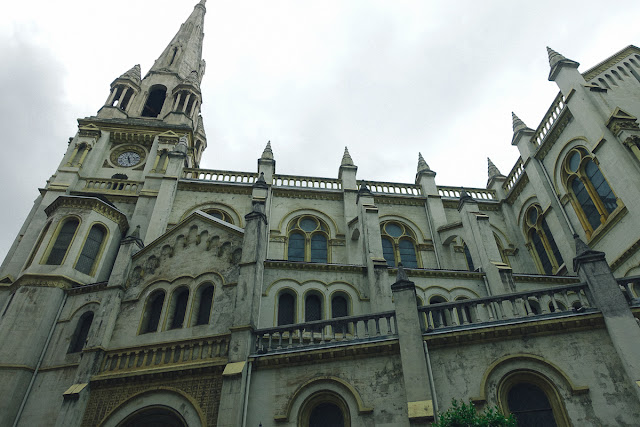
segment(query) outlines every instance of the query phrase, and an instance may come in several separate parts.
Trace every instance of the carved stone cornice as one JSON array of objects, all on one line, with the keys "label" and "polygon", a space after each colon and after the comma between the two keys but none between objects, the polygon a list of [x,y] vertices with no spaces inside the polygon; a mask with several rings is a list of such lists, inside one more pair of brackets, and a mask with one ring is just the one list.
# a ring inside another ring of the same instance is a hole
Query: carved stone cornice
[{"label": "carved stone cornice", "polygon": [[18,286],[49,287],[53,287],[63,289],[69,289],[83,286],[83,284],[68,277],[62,275],[48,274],[32,274],[28,273],[19,277],[14,284]]},{"label": "carved stone cornice", "polygon": [[636,54],[640,54],[640,50],[636,46],[630,45],[625,48],[613,56],[610,57],[593,67],[583,73],[583,76],[586,81],[589,81],[596,77],[603,72],[614,66],[630,55],[635,53]]},{"label": "carved stone cornice", "polygon": [[86,137],[93,138],[97,140],[101,137],[101,132],[99,128],[95,125],[93,124],[90,124],[86,125],[80,125],[79,127],[79,131],[78,133],[80,137]]},{"label": "carved stone cornice", "polygon": [[95,197],[85,196],[74,196],[66,195],[58,197],[55,201],[45,208],[45,213],[49,216],[59,208],[66,207],[75,209],[90,210],[94,211],[103,216],[115,222],[123,233],[128,229],[128,221],[126,215],[125,215],[114,207]]},{"label": "carved stone cornice", "polygon": [[342,192],[333,191],[329,192],[325,190],[321,191],[317,189],[305,188],[300,190],[288,189],[273,189],[272,192],[273,197],[278,197],[300,199],[323,200],[343,201],[343,196]]},{"label": "carved stone cornice", "polygon": [[318,271],[327,271],[350,272],[363,273],[367,267],[356,265],[334,264],[330,264],[299,262],[294,262],[275,260],[265,260],[264,265],[265,269],[301,270]]},{"label": "carved stone cornice", "polygon": [[252,194],[252,188],[251,184],[235,184],[211,182],[210,181],[198,182],[179,180],[178,187],[179,190],[216,193],[248,195]]}]

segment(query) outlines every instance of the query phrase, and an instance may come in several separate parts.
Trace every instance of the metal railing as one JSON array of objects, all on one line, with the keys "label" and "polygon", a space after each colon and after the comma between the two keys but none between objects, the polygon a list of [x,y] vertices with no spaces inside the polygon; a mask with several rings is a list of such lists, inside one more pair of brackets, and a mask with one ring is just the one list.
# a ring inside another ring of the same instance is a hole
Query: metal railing
[{"label": "metal railing", "polygon": [[396,318],[394,310],[380,313],[365,315],[342,317],[329,320],[315,321],[258,330],[254,332],[255,342],[254,353],[261,354],[288,351],[305,350],[311,348],[334,346],[338,344],[369,341],[397,336]]},{"label": "metal railing", "polygon": [[148,345],[133,348],[107,351],[100,370],[100,374],[109,374],[182,364],[209,361],[216,358],[224,358],[228,357],[229,341],[229,335],[201,338],[169,343]]},{"label": "metal railing", "polygon": [[418,308],[421,325],[423,332],[432,332],[438,330],[457,328],[467,325],[477,325],[495,322],[505,323],[509,321],[542,317],[554,317],[572,313],[579,313],[596,308],[586,284],[582,283],[573,285],[561,286],[534,291],[527,291],[503,295],[473,299],[466,299],[453,302],[427,305]]}]

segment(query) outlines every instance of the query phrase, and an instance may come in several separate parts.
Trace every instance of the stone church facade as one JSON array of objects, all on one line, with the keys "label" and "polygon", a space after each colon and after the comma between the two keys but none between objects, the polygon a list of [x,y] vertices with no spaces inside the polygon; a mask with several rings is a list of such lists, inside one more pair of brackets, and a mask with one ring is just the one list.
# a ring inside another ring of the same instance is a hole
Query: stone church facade
[{"label": "stone church facade", "polygon": [[205,0],[201,1],[143,79],[138,65],[113,81],[106,104],[92,117],[82,118],[58,168],[38,196],[0,270],[0,425],[113,426],[393,426],[428,425],[455,400],[472,401],[480,408],[494,405],[517,416],[520,425],[637,425],[640,414],[640,131],[640,49],[630,45],[586,72],[578,72],[579,64],[549,49],[550,78],[561,89],[539,126],[532,130],[513,114],[513,140],[521,156],[506,177],[489,161],[487,188],[460,188],[436,184],[436,174],[419,155],[415,183],[392,183],[358,178],[356,163],[346,149],[336,177],[324,178],[278,174],[273,147],[268,143],[252,173],[201,169],[199,163],[208,142],[200,113]]}]

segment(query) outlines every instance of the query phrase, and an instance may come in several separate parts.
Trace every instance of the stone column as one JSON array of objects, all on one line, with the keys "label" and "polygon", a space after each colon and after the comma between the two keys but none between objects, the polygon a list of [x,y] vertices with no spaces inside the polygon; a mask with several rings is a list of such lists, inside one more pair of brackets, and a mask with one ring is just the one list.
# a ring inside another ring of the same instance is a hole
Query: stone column
[{"label": "stone column", "polygon": [[391,286],[396,314],[396,320],[404,382],[408,408],[408,416],[413,425],[426,425],[434,419],[433,401],[429,385],[431,380],[428,373],[426,357],[424,350],[422,335],[417,307],[416,291],[415,284],[409,280],[403,268],[398,266],[397,281]]},{"label": "stone column", "polygon": [[640,327],[636,321],[627,302],[622,293],[620,287],[612,273],[605,258],[605,253],[592,250],[575,234],[576,251],[577,255],[574,259],[574,268],[582,281],[586,282],[596,307],[602,312],[608,334],[619,357],[626,375],[626,381],[640,401]]},{"label": "stone column", "polygon": [[248,359],[252,351],[253,337],[253,332],[258,323],[259,309],[263,281],[264,261],[266,259],[268,235],[267,218],[265,214],[265,204],[268,191],[268,187],[262,173],[253,188],[253,203],[252,211],[245,216],[246,223],[238,283],[236,293],[235,306],[229,351],[229,361],[224,370],[217,425],[221,427],[236,427],[242,424],[244,402],[247,391]]}]

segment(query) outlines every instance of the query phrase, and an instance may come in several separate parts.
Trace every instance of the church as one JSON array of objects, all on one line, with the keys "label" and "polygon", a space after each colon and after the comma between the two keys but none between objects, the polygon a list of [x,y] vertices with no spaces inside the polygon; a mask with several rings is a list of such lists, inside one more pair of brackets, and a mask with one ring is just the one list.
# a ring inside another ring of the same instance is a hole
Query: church
[{"label": "church", "polygon": [[208,144],[201,111],[205,0],[200,1],[144,77],[138,64],[113,80],[104,105],[92,116],[79,119],[77,132],[61,150],[60,164],[41,191],[0,269],[0,426],[178,426],[201,427],[429,426],[457,400],[515,415],[519,426],[637,426],[640,412],[640,49],[630,45],[588,70],[548,47],[549,78],[560,90],[539,124],[531,129],[513,113],[513,140],[521,156],[506,176],[489,160],[486,188],[453,187],[437,183],[436,173],[419,154],[414,183],[384,182],[358,175],[357,160],[346,149],[333,177],[287,175],[276,171],[277,147],[267,143],[253,171],[200,169],[201,157]]}]

